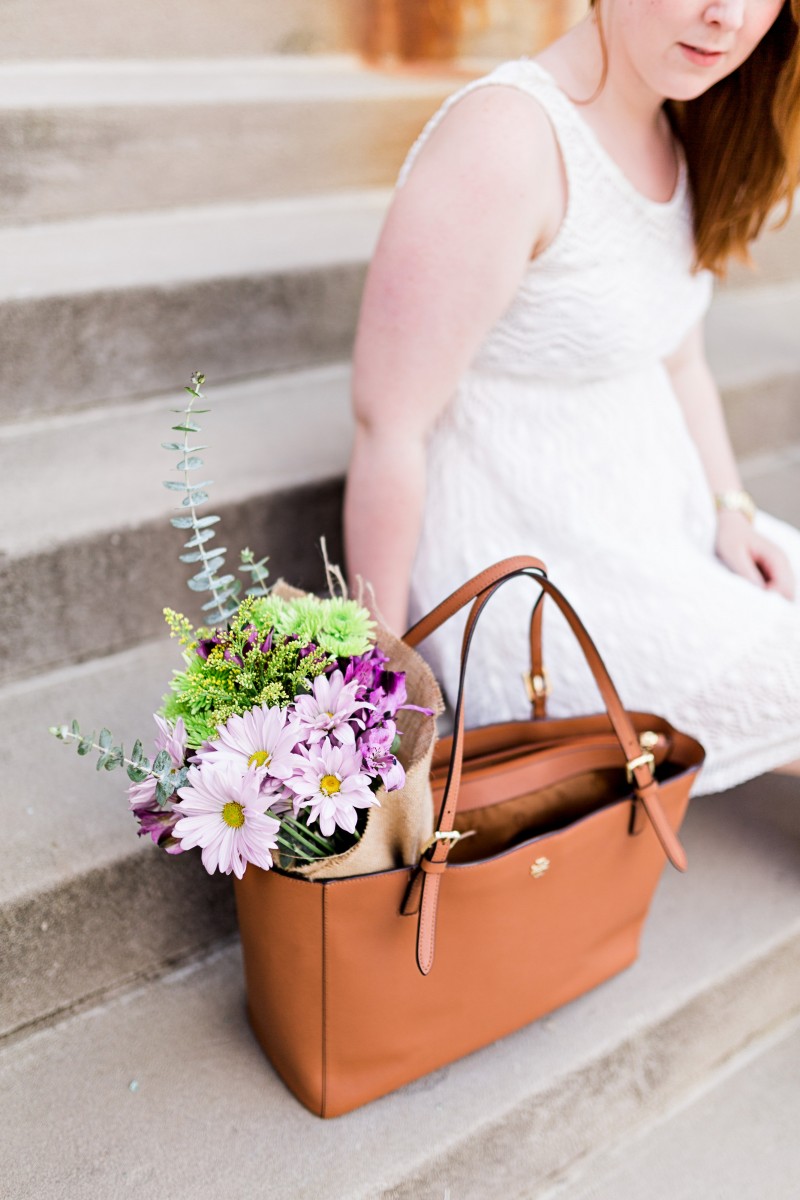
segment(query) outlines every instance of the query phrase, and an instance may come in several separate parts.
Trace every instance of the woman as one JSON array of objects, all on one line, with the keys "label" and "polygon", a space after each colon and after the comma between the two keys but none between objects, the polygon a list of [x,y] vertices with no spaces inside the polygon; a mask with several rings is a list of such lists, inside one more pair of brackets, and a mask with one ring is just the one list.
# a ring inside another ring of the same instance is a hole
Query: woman
[{"label": "woman", "polygon": [[[702,321],[711,296],[711,274],[746,247],[777,203],[791,200],[800,162],[800,0],[596,0],[587,19],[535,58],[511,62],[463,89],[440,110],[409,155],[369,273],[353,362],[357,433],[346,493],[345,526],[349,570],[371,581],[383,619],[399,631],[480,568],[510,554],[538,555],[581,614],[629,708],[659,712],[704,743],[708,758],[695,793],[722,790],[770,769],[800,770],[800,532],[766,514],[749,509],[703,349]],[[493,598],[474,643],[466,695],[469,725],[527,716],[530,705],[520,680],[533,587],[520,579]],[[549,711],[554,717],[597,710],[600,699],[562,617],[547,605],[543,641],[552,682]],[[451,621],[426,651],[452,700],[460,629]]]}]

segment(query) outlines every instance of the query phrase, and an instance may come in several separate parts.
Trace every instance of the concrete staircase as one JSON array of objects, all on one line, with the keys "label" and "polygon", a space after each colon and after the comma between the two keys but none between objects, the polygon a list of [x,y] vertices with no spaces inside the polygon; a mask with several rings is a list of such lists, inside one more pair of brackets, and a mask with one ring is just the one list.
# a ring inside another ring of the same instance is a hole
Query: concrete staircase
[{"label": "concrete staircase", "polygon": [[[191,22],[148,0],[126,21],[98,0],[40,7],[8,3],[0,75],[0,142],[5,147],[0,205],[0,480],[0,719],[6,732],[2,814],[5,868],[0,876],[0,1086],[8,1196],[22,1198],[141,1196],[458,1197],[573,1195],[622,1169],[603,1149],[636,1131],[648,1197],[658,1195],[646,1148],[654,1138],[664,1162],[683,1108],[750,1056],[766,1079],[791,1044],[800,997],[797,781],[771,777],[694,806],[685,829],[691,874],[665,874],[636,967],[552,1017],[359,1113],[327,1125],[304,1113],[278,1082],[247,1032],[230,887],[188,855],[172,861],[135,838],[119,775],[103,779],[48,735],[47,725],[76,715],[88,727],[106,722],[123,739],[144,735],[178,654],[163,634],[162,603],[192,610],[162,477],[172,461],[158,449],[190,370],[205,369],[214,411],[204,418],[214,509],[223,515],[226,544],[268,551],[272,571],[310,588],[321,584],[319,536],[340,556],[339,499],[350,440],[348,360],[362,281],[400,159],[426,116],[470,69],[371,72],[348,55],[341,9],[321,1],[236,0],[236,22],[220,6],[199,0]],[[750,486],[762,504],[800,524],[800,348],[800,223],[760,247],[761,276],[736,275],[717,296],[708,342]],[[768,1192],[675,1190],[670,1196],[790,1197],[777,1186]]]}]

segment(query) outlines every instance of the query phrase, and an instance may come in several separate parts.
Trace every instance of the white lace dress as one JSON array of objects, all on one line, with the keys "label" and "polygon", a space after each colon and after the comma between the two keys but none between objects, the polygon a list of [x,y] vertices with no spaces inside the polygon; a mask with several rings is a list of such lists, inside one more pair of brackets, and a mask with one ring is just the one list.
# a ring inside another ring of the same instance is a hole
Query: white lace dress
[{"label": "white lace dress", "polygon": [[[560,145],[568,182],[567,214],[554,241],[530,266],[510,307],[486,337],[429,439],[428,487],[421,539],[413,571],[410,619],[415,620],[471,575],[502,557],[525,553],[540,557],[583,619],[629,708],[656,712],[703,741],[708,757],[694,794],[723,790],[800,756],[800,606],[756,587],[728,570],[714,555],[715,511],[702,465],[663,363],[708,308],[711,277],[691,273],[692,247],[690,204],[685,165],[672,200],[660,204],[643,197],[608,156],[577,109],[540,65],[524,58],[504,65],[456,93],[435,115],[408,156],[397,186],[402,185],[422,143],[452,104],[477,87],[501,83],[530,93],[547,111]],[[523,578],[507,585],[488,607],[475,637],[467,683],[467,720],[471,726],[526,716],[531,712],[521,677],[527,661],[527,626],[536,585]],[[547,711],[555,717],[601,710],[600,696],[565,622],[552,603],[545,601],[544,656],[553,685]],[[422,647],[452,701],[457,675],[461,622],[455,619]],[[756,526],[786,550],[800,581],[800,532],[761,512]]]}]

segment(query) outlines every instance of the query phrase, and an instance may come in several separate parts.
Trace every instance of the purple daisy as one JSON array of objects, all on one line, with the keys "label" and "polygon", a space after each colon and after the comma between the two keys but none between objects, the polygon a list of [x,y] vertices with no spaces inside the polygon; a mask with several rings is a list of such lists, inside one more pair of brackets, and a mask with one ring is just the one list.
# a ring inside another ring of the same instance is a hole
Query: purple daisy
[{"label": "purple daisy", "polygon": [[362,756],[353,746],[335,745],[325,737],[321,744],[309,746],[302,755],[294,755],[296,773],[286,782],[299,798],[299,808],[309,807],[308,825],[318,820],[321,833],[326,837],[331,837],[337,826],[351,833],[355,833],[358,809],[380,805],[370,787],[370,777],[362,772]]},{"label": "purple daisy", "polygon": [[281,823],[265,812],[258,772],[248,771],[243,774],[235,762],[227,761],[201,767],[190,766],[187,785],[179,790],[180,801],[176,806],[177,820],[174,833],[184,851],[200,845],[203,865],[210,874],[217,870],[241,878],[248,862],[267,870],[273,865],[271,850],[278,848],[276,838]]},{"label": "purple daisy", "polygon": [[330,737],[342,744],[353,746],[355,742],[355,728],[363,728],[364,722],[355,714],[372,706],[356,696],[359,689],[358,681],[354,679],[346,684],[341,670],[336,670],[331,676],[321,675],[314,679],[311,695],[298,696],[295,701],[295,718],[298,729],[298,741],[303,740],[312,745]]},{"label": "purple daisy", "polygon": [[262,793],[275,794],[278,801],[283,795],[283,782],[292,772],[291,752],[301,736],[287,709],[263,705],[241,715],[232,715],[225,725],[218,726],[219,738],[204,744],[194,758],[201,766],[228,763],[235,765],[241,773],[254,771],[261,781]]}]

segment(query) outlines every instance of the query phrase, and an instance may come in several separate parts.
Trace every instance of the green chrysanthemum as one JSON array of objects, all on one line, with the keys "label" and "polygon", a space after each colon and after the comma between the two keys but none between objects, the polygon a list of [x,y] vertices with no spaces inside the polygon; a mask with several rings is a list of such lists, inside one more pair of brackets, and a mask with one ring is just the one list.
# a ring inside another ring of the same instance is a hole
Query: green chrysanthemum
[{"label": "green chrysanthemum", "polygon": [[324,614],[324,623],[317,642],[320,648],[337,657],[346,657],[363,654],[374,642],[375,623],[371,618],[369,612],[355,601],[341,598],[334,598],[320,601]]},{"label": "green chrysanthemum", "polygon": [[226,722],[233,713],[241,714],[261,704],[287,706],[300,694],[310,690],[312,680],[330,665],[330,653],[319,649],[303,656],[306,643],[278,632],[255,634],[263,615],[268,619],[268,629],[274,629],[273,617],[286,617],[287,601],[281,601],[264,612],[265,600],[247,597],[226,630],[203,630],[204,638],[193,641],[194,651],[185,652],[186,670],[175,672],[161,712],[174,722],[181,715],[186,725],[189,746],[194,748],[215,735],[216,727]]},{"label": "green chrysanthemum", "polygon": [[251,611],[252,620],[260,632],[264,633],[271,628],[283,633],[282,626],[286,619],[286,611],[288,602],[274,595],[270,595],[266,597],[256,599],[252,602]]},{"label": "green chrysanthemum", "polygon": [[305,644],[318,642],[325,623],[325,611],[323,603],[316,596],[310,596],[294,599],[287,603],[283,619],[284,623],[278,628],[282,634],[294,634]]}]

